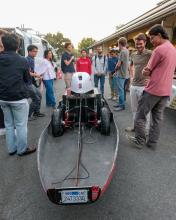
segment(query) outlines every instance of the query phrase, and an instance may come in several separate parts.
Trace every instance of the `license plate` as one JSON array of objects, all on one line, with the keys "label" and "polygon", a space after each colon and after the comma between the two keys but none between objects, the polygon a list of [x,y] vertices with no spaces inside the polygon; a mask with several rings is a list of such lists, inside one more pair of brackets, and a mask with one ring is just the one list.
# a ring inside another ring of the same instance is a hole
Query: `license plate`
[{"label": "license plate", "polygon": [[66,191],[61,191],[61,199],[63,204],[83,203],[87,203],[88,201],[88,191],[86,190],[64,190]]}]

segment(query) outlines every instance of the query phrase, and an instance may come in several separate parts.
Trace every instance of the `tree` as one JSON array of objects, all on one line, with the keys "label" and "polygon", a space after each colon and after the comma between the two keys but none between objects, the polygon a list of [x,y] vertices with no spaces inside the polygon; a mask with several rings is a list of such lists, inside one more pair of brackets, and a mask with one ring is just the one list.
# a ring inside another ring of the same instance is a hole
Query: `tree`
[{"label": "tree", "polygon": [[94,39],[90,38],[83,38],[79,44],[78,45],[78,50],[81,51],[81,49],[86,49],[87,51],[88,47],[89,47],[96,42]]},{"label": "tree", "polygon": [[75,58],[78,58],[80,54],[78,50],[74,48],[72,52]]},{"label": "tree", "polygon": [[64,37],[62,33],[58,32],[55,34],[48,33],[45,37],[45,38],[51,45],[52,46],[54,47],[58,56],[60,57],[62,53],[64,50],[64,46],[65,42],[71,42],[71,40],[67,38]]}]

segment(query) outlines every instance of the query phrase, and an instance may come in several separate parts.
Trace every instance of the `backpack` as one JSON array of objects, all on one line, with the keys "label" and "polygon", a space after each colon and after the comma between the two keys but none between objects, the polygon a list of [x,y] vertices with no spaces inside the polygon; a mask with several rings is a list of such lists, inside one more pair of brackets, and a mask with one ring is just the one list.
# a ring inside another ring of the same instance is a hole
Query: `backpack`
[{"label": "backpack", "polygon": [[[104,54],[104,59],[103,70],[105,66],[106,57]],[[96,67],[96,63],[97,55],[95,55],[95,69]]]}]

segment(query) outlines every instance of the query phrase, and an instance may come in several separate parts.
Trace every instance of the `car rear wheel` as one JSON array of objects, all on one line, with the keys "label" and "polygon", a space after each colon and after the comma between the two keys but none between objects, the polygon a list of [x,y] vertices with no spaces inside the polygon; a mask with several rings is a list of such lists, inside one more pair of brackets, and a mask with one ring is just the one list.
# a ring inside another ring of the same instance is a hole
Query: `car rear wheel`
[{"label": "car rear wheel", "polygon": [[108,108],[106,107],[102,107],[101,110],[101,116],[100,121],[101,119],[100,128],[101,134],[106,135],[110,135],[110,113]]},{"label": "car rear wheel", "polygon": [[59,108],[55,110],[54,109],[51,120],[52,133],[54,137],[58,137],[63,135],[64,131],[64,125],[62,121],[62,110],[63,109]]}]

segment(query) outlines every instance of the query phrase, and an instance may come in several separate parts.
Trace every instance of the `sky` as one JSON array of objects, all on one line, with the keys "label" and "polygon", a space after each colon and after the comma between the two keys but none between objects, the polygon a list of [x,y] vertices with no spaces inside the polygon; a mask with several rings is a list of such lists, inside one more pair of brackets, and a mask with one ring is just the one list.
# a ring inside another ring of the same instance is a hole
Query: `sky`
[{"label": "sky", "polygon": [[23,23],[25,27],[29,27],[38,31],[44,34],[49,33],[55,33],[59,32],[63,33],[64,37],[68,37],[73,43],[76,48],[78,44],[84,37],[91,37],[96,40],[100,40],[105,37],[106,37],[115,32],[116,26],[120,24],[124,24],[141,15],[156,6],[156,4],[161,0],[132,0],[134,1],[126,0],[86,0],[51,0],[47,1],[41,0],[33,0],[27,1],[23,0],[19,0],[11,1],[7,0],[5,1],[1,1],[0,6],[0,27],[20,27]]}]

